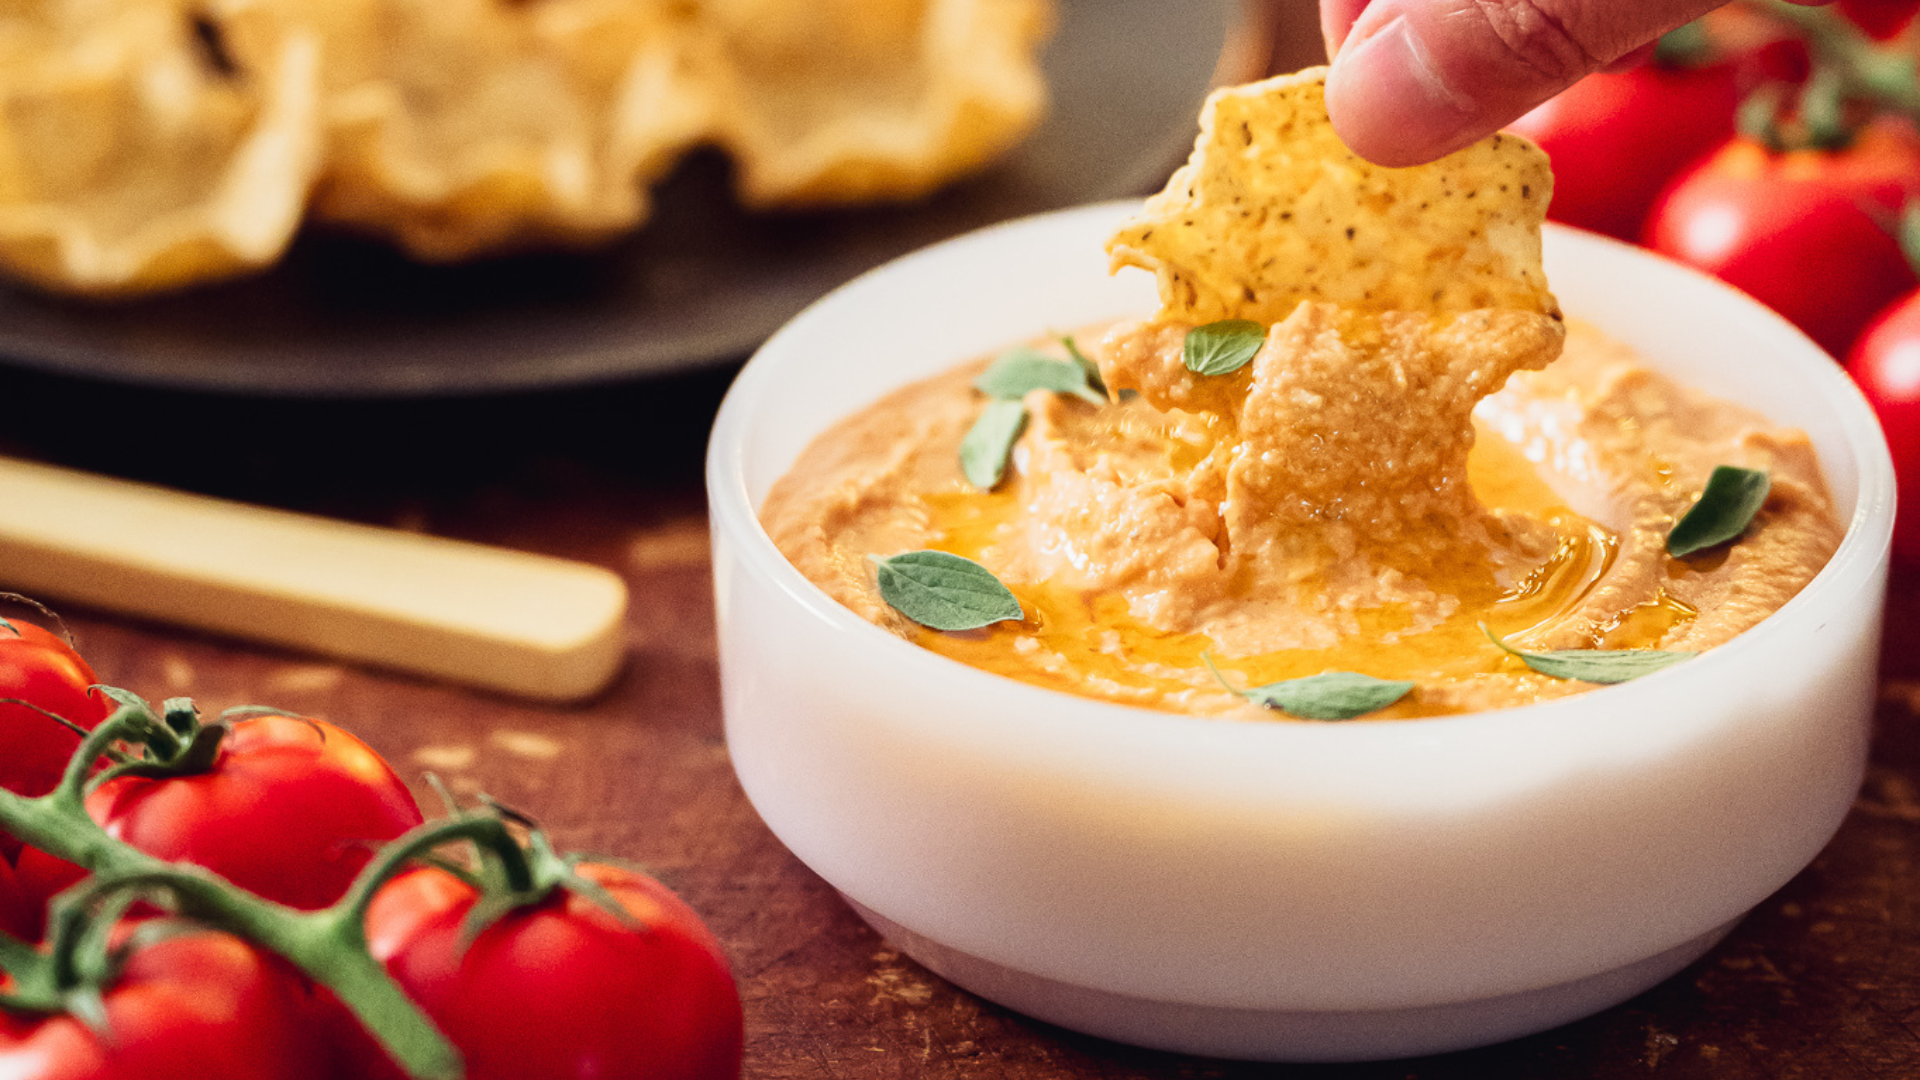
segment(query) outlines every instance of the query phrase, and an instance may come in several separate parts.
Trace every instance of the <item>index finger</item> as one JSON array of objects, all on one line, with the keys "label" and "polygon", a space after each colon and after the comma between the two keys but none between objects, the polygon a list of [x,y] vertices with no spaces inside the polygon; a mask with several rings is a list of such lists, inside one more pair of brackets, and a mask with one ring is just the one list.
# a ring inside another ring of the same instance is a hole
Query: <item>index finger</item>
[{"label": "index finger", "polygon": [[[1381,165],[1402,166],[1433,160],[1489,134],[1579,79],[1719,5],[1720,0],[1377,0],[1360,10],[1331,65],[1326,99],[1336,130],[1355,152]],[[1323,0],[1323,17],[1339,20],[1356,5],[1357,0]]]},{"label": "index finger", "polygon": [[1319,0],[1321,27],[1329,61],[1336,56],[1341,45],[1348,35],[1357,19],[1368,5],[1369,0]]}]

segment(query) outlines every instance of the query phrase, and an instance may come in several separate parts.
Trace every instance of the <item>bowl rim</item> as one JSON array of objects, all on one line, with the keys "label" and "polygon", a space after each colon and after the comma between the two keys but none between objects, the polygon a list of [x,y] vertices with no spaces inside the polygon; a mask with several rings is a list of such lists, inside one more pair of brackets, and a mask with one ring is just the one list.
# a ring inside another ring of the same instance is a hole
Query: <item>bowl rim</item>
[{"label": "bowl rim", "polygon": [[1768,336],[1786,335],[1793,364],[1805,366],[1845,421],[1845,444],[1858,470],[1857,490],[1840,545],[1813,579],[1783,606],[1727,642],[1690,661],[1638,679],[1543,702],[1405,721],[1240,723],[1101,700],[1046,688],[972,667],[898,637],[840,604],[803,575],[776,548],[749,496],[744,455],[754,411],[765,407],[761,386],[798,357],[791,344],[889,280],[984,245],[1018,244],[1026,234],[1078,216],[1102,218],[1138,210],[1141,200],[1117,200],[1016,218],[931,245],[862,274],[815,302],[764,343],[746,363],[726,395],[712,429],[705,465],[713,536],[736,540],[732,556],[810,617],[925,686],[949,685],[1054,725],[1098,724],[1108,738],[1206,731],[1214,738],[1333,746],[1403,739],[1405,733],[1509,736],[1521,732],[1545,733],[1600,716],[1617,725],[1660,714],[1657,704],[1685,680],[1707,682],[1792,629],[1800,613],[1833,594],[1868,587],[1889,560],[1895,504],[1893,462],[1874,412],[1842,367],[1787,320],[1731,285],[1632,244],[1553,222],[1545,224],[1558,243],[1607,247],[1691,279],[1693,286],[1725,295],[1749,312]]}]

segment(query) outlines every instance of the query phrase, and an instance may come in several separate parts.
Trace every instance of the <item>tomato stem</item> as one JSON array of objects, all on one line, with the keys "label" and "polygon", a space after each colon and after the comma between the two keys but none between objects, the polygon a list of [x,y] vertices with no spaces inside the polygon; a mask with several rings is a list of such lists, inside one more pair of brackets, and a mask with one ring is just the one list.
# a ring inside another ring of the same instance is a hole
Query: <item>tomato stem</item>
[{"label": "tomato stem", "polygon": [[51,983],[51,970],[46,956],[38,950],[4,932],[0,932],[0,970],[9,976],[12,984],[8,991],[0,994],[0,1008],[28,1011],[43,1011],[39,1006],[50,997]]},{"label": "tomato stem", "polygon": [[53,948],[55,955],[77,947],[92,908],[113,896],[159,889],[172,896],[181,913],[200,923],[232,933],[288,960],[317,982],[327,987],[415,1080],[457,1080],[463,1073],[459,1054],[366,949],[363,923],[345,903],[315,912],[303,912],[257,897],[200,868],[166,863],[134,852],[137,857],[117,860],[124,865],[97,873],[90,881],[58,897],[51,918],[59,928]]},{"label": "tomato stem", "polygon": [[381,848],[357,877],[347,893],[335,906],[356,929],[363,927],[366,914],[378,889],[415,859],[446,843],[457,840],[469,840],[479,847],[521,867],[521,876],[526,877],[526,859],[499,815],[480,811],[465,811],[445,819],[421,825]]},{"label": "tomato stem", "polygon": [[[1827,8],[1803,6],[1783,0],[1753,0],[1758,9],[1791,30],[1807,44],[1815,70],[1804,88],[1800,104],[1802,119],[1811,125],[1817,122],[1813,114],[1827,113],[1837,117],[1847,102],[1866,102],[1876,111],[1897,113],[1920,122],[1920,57],[1901,44],[1877,42],[1843,16]],[[1831,137],[1831,132],[1809,131],[1816,145],[1843,145],[1856,128],[1849,128],[1838,143],[1818,143],[1820,136]]]},{"label": "tomato stem", "polygon": [[[83,738],[89,733],[88,729],[50,710],[20,698],[0,698],[0,705],[9,705],[21,707],[36,713],[62,726]],[[0,618],[0,624],[5,624],[5,620]]]},{"label": "tomato stem", "polygon": [[0,933],[0,969],[12,971],[16,965],[26,964],[38,959],[40,954],[31,946],[4,933]]},{"label": "tomato stem", "polygon": [[1735,128],[1741,135],[1760,143],[1773,152],[1780,153],[1787,149],[1787,141],[1779,120],[1787,91],[1783,84],[1769,83],[1760,87],[1741,102],[1736,113]]},{"label": "tomato stem", "polygon": [[[52,624],[51,631],[63,642],[71,648],[74,644],[73,634],[61,616],[47,605],[31,597],[13,591],[0,591],[0,605],[19,605],[27,608]],[[19,632],[8,619],[0,618],[0,624],[17,636]]]},{"label": "tomato stem", "polygon": [[83,799],[94,767],[120,741],[145,743],[161,761],[177,760],[201,738],[218,739],[212,728],[191,730],[191,707],[168,701],[165,722],[140,698],[124,690],[101,688],[120,705],[83,740],[54,791],[33,799],[0,789],[0,830],[35,848],[88,869],[94,876],[56,897],[49,912],[50,946],[46,955],[0,933],[0,966],[13,976],[12,992],[0,998],[0,1005],[37,1011],[69,1011],[86,1021],[113,966],[103,962],[105,935],[133,899],[163,893],[180,913],[206,926],[232,933],[282,957],[332,991],[403,1068],[416,1080],[455,1080],[462,1075],[461,1056],[368,952],[363,918],[374,891],[413,855],[448,839],[466,837],[517,850],[502,819],[479,812],[421,827],[387,849],[363,871],[346,897],[328,909],[307,913],[258,897],[197,866],[164,862],[108,835],[87,813]]},{"label": "tomato stem", "polygon": [[1655,45],[1654,62],[1663,67],[1675,69],[1686,69],[1699,67],[1718,59],[1716,48],[1702,20],[1697,19],[1662,35]]},{"label": "tomato stem", "polygon": [[1854,130],[1846,115],[1846,81],[1833,67],[1819,65],[1811,74],[1801,91],[1799,111],[1807,142],[1814,149],[1841,149],[1853,140]]}]

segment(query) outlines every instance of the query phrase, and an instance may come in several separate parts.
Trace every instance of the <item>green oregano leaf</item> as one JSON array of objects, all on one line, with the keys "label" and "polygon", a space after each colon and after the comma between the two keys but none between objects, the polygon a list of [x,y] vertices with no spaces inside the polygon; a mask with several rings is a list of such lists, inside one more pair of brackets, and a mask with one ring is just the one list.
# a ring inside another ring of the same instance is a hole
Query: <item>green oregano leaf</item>
[{"label": "green oregano leaf", "polygon": [[1676,522],[1667,539],[1666,549],[1672,556],[1683,557],[1739,537],[1747,528],[1768,497],[1771,477],[1765,471],[1722,465],[1715,468],[1698,501]]},{"label": "green oregano leaf", "polygon": [[1479,625],[1490,641],[1502,650],[1520,659],[1532,670],[1551,677],[1611,685],[1630,681],[1695,657],[1697,652],[1644,649],[1612,650],[1583,649],[1531,652],[1514,648],[1492,632],[1484,622]]},{"label": "green oregano leaf", "polygon": [[972,630],[1002,621],[1024,619],[1024,613],[1017,599],[988,569],[969,559],[943,551],[919,550],[889,557],[869,556],[875,566],[878,587],[883,600],[912,621],[942,631]]},{"label": "green oregano leaf", "polygon": [[1384,680],[1355,672],[1331,671],[1243,690],[1231,686],[1209,655],[1203,654],[1202,660],[1224,688],[1256,704],[1304,719],[1331,721],[1352,719],[1387,707],[1397,702],[1414,689],[1415,682]]},{"label": "green oregano leaf", "polygon": [[974,380],[973,386],[993,399],[1018,400],[1035,389],[1077,396],[1097,406],[1106,404],[1106,398],[1090,384],[1086,367],[1077,361],[1054,358],[1027,347],[1016,347],[1000,355],[990,367]]},{"label": "green oregano leaf", "polygon": [[1072,359],[1062,360],[1023,346],[1004,351],[972,384],[991,399],[960,444],[960,467],[970,483],[983,490],[991,490],[1004,476],[1008,457],[1028,418],[1022,399],[1033,390],[1070,394],[1097,406],[1108,403],[1095,365],[1082,354],[1070,336],[1061,339]]},{"label": "green oregano leaf", "polygon": [[1072,335],[1061,335],[1060,339],[1071,360],[1085,372],[1088,385],[1098,393],[1106,394],[1106,386],[1096,363],[1081,351]]},{"label": "green oregano leaf", "polygon": [[1229,374],[1244,366],[1253,358],[1265,340],[1265,328],[1259,323],[1247,320],[1223,320],[1197,327],[1188,332],[1183,343],[1183,363],[1187,369],[1197,374],[1211,376]]},{"label": "green oregano leaf", "polygon": [[982,490],[992,490],[1003,478],[1012,449],[1028,420],[1027,410],[1020,400],[993,400],[987,404],[960,444],[959,457],[962,470],[969,483]]}]

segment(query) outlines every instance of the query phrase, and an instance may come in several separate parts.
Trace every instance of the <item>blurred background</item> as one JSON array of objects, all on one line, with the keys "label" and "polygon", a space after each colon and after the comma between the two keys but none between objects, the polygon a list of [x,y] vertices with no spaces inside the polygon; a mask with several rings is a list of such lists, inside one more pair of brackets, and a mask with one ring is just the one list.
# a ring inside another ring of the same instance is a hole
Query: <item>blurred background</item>
[{"label": "blurred background", "polygon": [[[429,262],[364,227],[310,218],[274,259],[229,279],[125,295],[64,283],[0,282],[0,395],[11,421],[0,434],[10,452],[238,498],[371,520],[408,516],[386,504],[448,498],[495,484],[535,486],[601,472],[621,483],[691,482],[704,446],[704,429],[732,372],[756,344],[813,298],[879,262],[982,224],[1066,205],[1149,193],[1186,154],[1199,102],[1210,83],[1315,63],[1321,53],[1313,5],[1292,0],[1195,2],[1174,8],[1147,0],[1065,0],[1047,14],[1052,29],[1033,51],[1049,102],[993,159],[955,169],[928,192],[851,204],[748,208],[736,194],[740,165],[714,144],[691,146],[653,183],[647,220],[578,250],[485,253],[457,262]],[[391,213],[445,218],[444,207],[405,205],[395,196]]]}]

